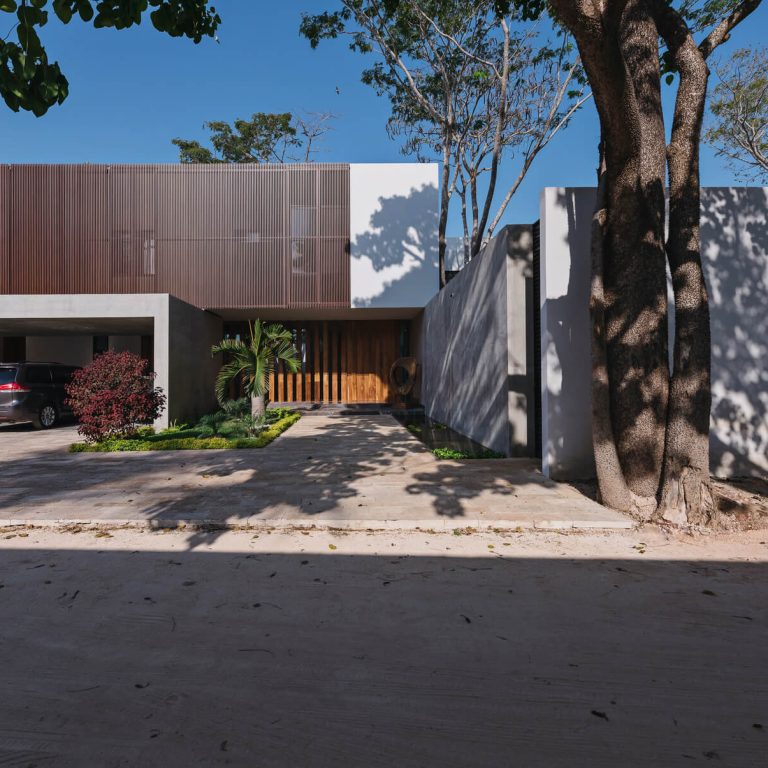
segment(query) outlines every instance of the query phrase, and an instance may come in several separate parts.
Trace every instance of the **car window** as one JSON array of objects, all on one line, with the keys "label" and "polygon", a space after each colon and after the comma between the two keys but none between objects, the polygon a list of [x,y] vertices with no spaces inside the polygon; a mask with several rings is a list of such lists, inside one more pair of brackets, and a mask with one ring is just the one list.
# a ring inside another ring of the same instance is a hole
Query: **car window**
[{"label": "car window", "polygon": [[16,379],[17,369],[16,367],[0,367],[0,385],[13,383]]},{"label": "car window", "polygon": [[38,365],[30,365],[26,367],[25,378],[27,384],[51,384],[50,368],[48,366]]}]

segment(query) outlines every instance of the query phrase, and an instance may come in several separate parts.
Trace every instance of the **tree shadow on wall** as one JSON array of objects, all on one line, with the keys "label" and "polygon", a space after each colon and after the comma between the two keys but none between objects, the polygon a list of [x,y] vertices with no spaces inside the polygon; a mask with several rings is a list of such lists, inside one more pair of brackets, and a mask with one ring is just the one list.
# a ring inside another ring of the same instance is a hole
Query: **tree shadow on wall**
[{"label": "tree shadow on wall", "polygon": [[380,291],[374,296],[354,299],[358,306],[418,307],[424,305],[424,298],[436,292],[438,285],[438,242],[437,191],[434,185],[424,185],[406,195],[379,198],[379,208],[370,218],[370,230],[357,238],[353,245],[353,259],[362,260],[369,259]]},{"label": "tree shadow on wall", "polygon": [[702,209],[701,222],[702,256],[710,295],[712,346],[712,428],[710,441],[712,469],[718,476],[768,475],[768,279],[768,188],[711,188],[702,190]]},{"label": "tree shadow on wall", "polygon": [[[556,201],[557,208],[565,210],[567,218],[567,232],[562,246],[569,255],[565,291],[555,298],[546,297],[542,307],[542,339],[541,364],[546,372],[543,414],[542,454],[550,459],[550,474],[556,478],[591,478],[595,473],[591,437],[591,376],[589,299],[591,272],[589,253],[594,195],[581,190],[568,189],[559,191]],[[542,261],[542,291],[546,282],[561,280],[561,275],[548,275],[547,270],[554,265]]]},{"label": "tree shadow on wall", "polygon": [[[712,346],[712,415],[710,439],[712,473],[721,476],[765,476],[768,471],[768,297],[768,190],[757,188],[706,188],[702,190],[701,253],[709,293]],[[591,374],[589,300],[590,276],[590,224],[595,192],[569,189],[557,195],[557,208],[565,211],[568,227],[562,244],[569,256],[567,286],[558,298],[546,298],[542,317],[544,336],[542,357],[548,370],[545,443],[542,449],[553,457],[552,476],[560,479],[593,476],[590,401]],[[674,311],[670,293],[670,355],[674,330]],[[556,283],[560,276],[547,274],[546,279]]]}]

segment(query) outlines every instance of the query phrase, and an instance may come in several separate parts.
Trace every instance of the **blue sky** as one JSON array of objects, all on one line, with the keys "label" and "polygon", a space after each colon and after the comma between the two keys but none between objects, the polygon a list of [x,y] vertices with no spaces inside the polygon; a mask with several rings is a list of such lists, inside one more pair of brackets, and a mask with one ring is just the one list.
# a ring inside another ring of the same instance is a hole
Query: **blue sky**
[{"label": "blue sky", "polygon": [[[214,119],[230,120],[259,111],[331,110],[339,115],[334,132],[327,138],[321,160],[344,162],[395,162],[405,160],[385,131],[389,103],[359,81],[365,59],[347,49],[345,41],[328,41],[314,51],[297,33],[301,13],[333,8],[334,0],[288,0],[276,4],[242,0],[216,0],[223,22],[219,32],[220,43],[205,41],[199,45],[159,34],[148,25],[126,31],[97,30],[76,22],[67,27],[52,23],[42,31],[51,58],[59,61],[70,82],[70,96],[63,106],[55,107],[42,119],[0,108],[0,162],[175,162],[179,156],[169,141],[175,136],[204,139],[203,121]],[[507,221],[530,222],[538,217],[538,192],[542,186],[592,185],[596,158],[597,126],[593,107],[590,102],[563,133],[540,155],[508,210]],[[768,31],[768,4],[764,4],[735,35],[724,51],[761,44]],[[702,153],[702,181],[705,186],[734,184],[733,175],[706,146]],[[501,192],[512,170],[500,178]]]}]

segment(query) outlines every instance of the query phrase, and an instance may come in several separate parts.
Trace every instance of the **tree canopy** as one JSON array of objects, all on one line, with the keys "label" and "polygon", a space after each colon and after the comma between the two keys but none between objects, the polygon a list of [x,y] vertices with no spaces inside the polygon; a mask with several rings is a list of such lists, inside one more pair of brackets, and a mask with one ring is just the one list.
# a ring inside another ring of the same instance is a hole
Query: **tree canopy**
[{"label": "tree canopy", "polygon": [[[424,160],[442,160],[439,232],[440,281],[444,285],[447,217],[454,193],[460,198],[466,260],[477,254],[499,224],[505,210],[536,156],[565,125],[588,96],[578,58],[569,35],[547,32],[546,26],[521,22],[516,9],[508,16],[497,14],[492,0],[404,0],[395,3],[376,0],[338,0],[336,10],[304,15],[300,30],[314,48],[323,40],[345,36],[352,50],[370,55],[370,62],[362,74],[362,80],[391,101],[391,115],[387,125],[390,135],[404,136],[403,151]],[[511,187],[505,190],[500,203],[494,201],[500,161],[514,157],[519,165]]]},{"label": "tree canopy", "polygon": [[254,113],[250,119],[236,119],[232,125],[223,121],[213,121],[205,123],[204,127],[210,131],[213,150],[203,146],[198,141],[175,138],[171,142],[178,147],[181,163],[247,163],[284,162],[287,149],[300,145],[290,113],[273,114],[269,113]]},{"label": "tree canopy", "polygon": [[179,148],[180,162],[209,164],[216,163],[281,163],[298,160],[309,162],[317,151],[317,144],[331,128],[329,123],[336,116],[331,113],[307,113],[297,117],[290,113],[270,113],[256,112],[248,119],[236,119],[232,124],[222,121],[213,121],[203,124],[211,133],[210,141],[213,148],[205,147],[197,141],[178,138],[173,139],[172,143]]},{"label": "tree canopy", "polygon": [[41,37],[41,30],[49,23],[51,10],[55,19],[65,25],[75,20],[91,24],[95,28],[123,29],[140,24],[147,13],[154,28],[173,37],[186,37],[198,44],[204,37],[213,37],[221,20],[215,8],[209,5],[209,0],[0,0],[0,22],[10,27],[6,37],[0,40],[0,95],[12,111],[26,110],[42,117],[53,105],[64,103],[69,91],[69,84],[58,63],[49,59],[48,52]]},{"label": "tree canopy", "polygon": [[748,181],[768,182],[768,51],[761,49],[753,51],[743,49],[735,52],[731,58],[724,63],[715,67],[719,80],[713,92],[710,108],[712,119],[705,136],[706,141],[716,147],[718,155],[726,158],[738,177]]}]

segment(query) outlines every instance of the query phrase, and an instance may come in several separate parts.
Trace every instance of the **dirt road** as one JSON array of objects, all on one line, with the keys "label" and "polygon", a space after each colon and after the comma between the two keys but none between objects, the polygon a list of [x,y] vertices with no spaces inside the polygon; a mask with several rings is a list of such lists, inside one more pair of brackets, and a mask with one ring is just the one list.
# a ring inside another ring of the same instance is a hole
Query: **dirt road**
[{"label": "dirt road", "polygon": [[6,531],[0,534],[0,766],[190,766],[443,768],[689,766],[768,766],[768,534],[668,539],[656,531],[587,535],[454,533],[198,533]]}]

